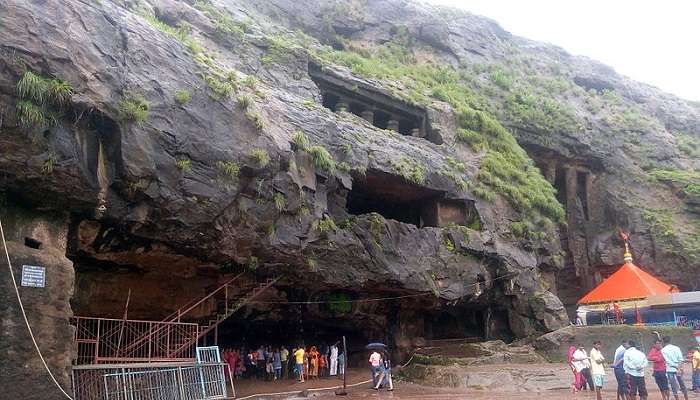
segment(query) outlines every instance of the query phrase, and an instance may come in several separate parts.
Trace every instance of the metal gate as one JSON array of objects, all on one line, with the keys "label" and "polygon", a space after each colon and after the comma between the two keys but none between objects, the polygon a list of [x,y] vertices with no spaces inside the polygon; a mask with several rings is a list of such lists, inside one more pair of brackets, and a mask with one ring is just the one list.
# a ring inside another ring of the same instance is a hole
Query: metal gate
[{"label": "metal gate", "polygon": [[224,375],[225,363],[198,363],[194,365],[136,371],[122,371],[104,375],[104,393],[106,400],[210,400],[227,398],[227,385]]}]

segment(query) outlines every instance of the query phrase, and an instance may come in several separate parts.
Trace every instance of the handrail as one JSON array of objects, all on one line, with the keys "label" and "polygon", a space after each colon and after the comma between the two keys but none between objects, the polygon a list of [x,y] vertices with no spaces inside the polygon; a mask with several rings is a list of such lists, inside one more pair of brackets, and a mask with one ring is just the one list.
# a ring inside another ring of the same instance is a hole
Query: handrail
[{"label": "handrail", "polygon": [[[245,272],[241,272],[204,297],[199,299],[191,305],[186,304],[191,304],[194,300],[193,299],[161,321],[162,322],[167,322],[171,323],[175,322],[179,322],[181,317],[185,314],[198,306],[225,288],[245,274]],[[137,339],[124,348],[127,351],[139,345],[149,338],[149,337],[158,333],[163,329],[163,325],[148,333]],[[186,307],[184,311],[181,310]]]},{"label": "handrail", "polygon": [[[228,281],[223,284],[206,296],[204,298],[194,299],[182,306],[177,310],[172,313],[162,320],[164,322],[171,322],[175,321],[169,319],[174,318],[177,316],[177,322],[185,314],[193,309],[198,306],[205,301],[210,298],[215,294],[219,292],[224,288],[232,283],[243,275],[245,274],[245,272],[241,272]],[[182,312],[181,310],[186,307],[188,308]],[[191,306],[190,304],[194,302]]]},{"label": "handrail", "polygon": [[[191,325],[199,325],[196,323],[177,322],[171,321],[161,321],[145,320],[133,319],[129,319],[126,321],[133,322],[151,323],[166,324]],[[82,319],[80,320],[93,320],[114,321],[118,321],[120,322],[125,320],[120,318],[119,319],[113,318],[92,317],[86,316],[73,316],[69,319],[74,320]]]}]

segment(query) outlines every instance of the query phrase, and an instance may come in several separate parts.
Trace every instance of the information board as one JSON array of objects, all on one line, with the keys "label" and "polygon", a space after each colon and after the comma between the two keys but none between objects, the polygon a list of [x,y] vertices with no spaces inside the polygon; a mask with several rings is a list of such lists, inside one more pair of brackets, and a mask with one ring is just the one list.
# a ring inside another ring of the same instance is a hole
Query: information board
[{"label": "information board", "polygon": [[22,268],[21,286],[28,287],[45,287],[45,267],[28,265],[23,265]]}]

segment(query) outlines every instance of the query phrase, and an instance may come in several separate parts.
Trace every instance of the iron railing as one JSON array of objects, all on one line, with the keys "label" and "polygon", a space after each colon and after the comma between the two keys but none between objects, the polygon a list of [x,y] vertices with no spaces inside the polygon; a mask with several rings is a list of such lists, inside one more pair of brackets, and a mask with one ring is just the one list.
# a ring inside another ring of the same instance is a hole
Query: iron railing
[{"label": "iron railing", "polygon": [[211,400],[228,398],[228,384],[233,390],[233,382],[225,378],[226,363],[168,363],[82,365],[73,366],[72,379],[75,400]]},{"label": "iron railing", "polygon": [[126,320],[88,317],[74,317],[72,321],[76,328],[75,333],[75,339],[78,349],[76,364],[95,364],[117,362],[189,361],[195,359],[195,348],[199,332],[198,325],[194,323],[166,322],[135,320]]}]

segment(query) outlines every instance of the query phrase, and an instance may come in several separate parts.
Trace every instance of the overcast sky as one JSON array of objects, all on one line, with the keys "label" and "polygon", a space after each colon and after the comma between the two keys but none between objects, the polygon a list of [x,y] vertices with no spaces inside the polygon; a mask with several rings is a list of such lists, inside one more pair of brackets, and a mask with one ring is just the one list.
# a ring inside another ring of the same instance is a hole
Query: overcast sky
[{"label": "overcast sky", "polygon": [[430,3],[454,6],[496,20],[502,27],[516,35],[561,46],[572,54],[588,56],[611,66],[620,73],[653,85],[687,99],[700,101],[700,0],[582,0],[425,0]]}]

